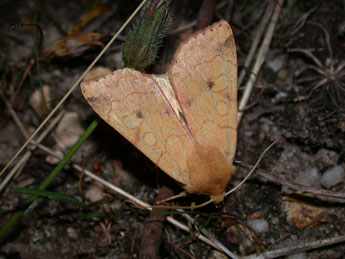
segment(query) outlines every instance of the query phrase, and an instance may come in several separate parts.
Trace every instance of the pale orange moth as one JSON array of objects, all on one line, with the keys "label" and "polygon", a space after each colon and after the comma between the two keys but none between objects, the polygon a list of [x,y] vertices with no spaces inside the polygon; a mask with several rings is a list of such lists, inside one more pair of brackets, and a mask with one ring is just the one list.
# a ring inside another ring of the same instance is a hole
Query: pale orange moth
[{"label": "pale orange moth", "polygon": [[148,157],[167,174],[181,184],[188,193],[208,195],[214,203],[220,202],[224,199],[226,187],[235,171],[233,161],[236,149],[237,135],[237,65],[236,48],[232,31],[227,21],[220,21],[194,34],[180,45],[166,75],[149,75],[130,69],[124,69],[118,70],[104,77],[81,83],[82,93],[94,110],[108,123]]}]

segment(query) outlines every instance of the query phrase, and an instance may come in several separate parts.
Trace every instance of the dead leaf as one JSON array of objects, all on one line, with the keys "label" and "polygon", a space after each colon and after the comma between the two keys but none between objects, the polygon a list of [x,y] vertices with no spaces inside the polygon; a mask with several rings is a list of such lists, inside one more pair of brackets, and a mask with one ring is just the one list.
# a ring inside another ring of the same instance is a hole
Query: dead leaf
[{"label": "dead leaf", "polygon": [[297,228],[301,230],[309,227],[317,225],[323,222],[327,222],[329,217],[329,211],[326,209],[317,207],[306,203],[306,202],[289,197],[286,196],[283,204],[283,208],[287,215],[289,221],[296,225]]}]

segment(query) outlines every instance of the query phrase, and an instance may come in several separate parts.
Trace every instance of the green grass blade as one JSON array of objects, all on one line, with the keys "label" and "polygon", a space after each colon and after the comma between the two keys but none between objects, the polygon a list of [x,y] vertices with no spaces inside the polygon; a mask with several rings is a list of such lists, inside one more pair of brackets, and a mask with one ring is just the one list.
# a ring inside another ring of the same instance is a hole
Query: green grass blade
[{"label": "green grass blade", "polygon": [[66,195],[64,194],[42,190],[30,188],[16,188],[11,190],[11,192],[28,195],[33,195],[41,197],[45,197],[50,199],[69,203],[75,205],[84,209],[88,208],[88,205],[71,196]]}]

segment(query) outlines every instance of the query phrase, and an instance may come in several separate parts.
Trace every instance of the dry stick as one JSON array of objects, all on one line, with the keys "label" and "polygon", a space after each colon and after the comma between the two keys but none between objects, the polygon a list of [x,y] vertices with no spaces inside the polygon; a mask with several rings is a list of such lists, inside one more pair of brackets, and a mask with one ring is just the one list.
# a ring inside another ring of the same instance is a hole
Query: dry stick
[{"label": "dry stick", "polygon": [[[33,149],[31,150],[26,152],[22,158],[20,160],[1,183],[0,186],[0,193],[17,172],[18,175],[23,168],[25,164],[29,159],[32,153]],[[12,117],[14,121],[26,139],[27,138],[29,137],[29,134],[17,115],[12,106],[7,100],[3,94],[3,93],[0,89],[0,96],[4,102]],[[60,113],[53,121],[45,131],[41,134],[37,140],[37,144],[43,141],[44,139],[48,134],[54,128],[56,124],[62,116],[63,112],[60,112]]]},{"label": "dry stick", "polygon": [[187,219],[187,221],[196,226],[200,232],[206,236],[208,238],[215,244],[227,255],[231,258],[233,259],[237,259],[238,257],[230,251],[221,243],[209,232],[204,228],[202,228],[200,229],[197,223],[190,215],[183,213],[185,211],[178,209],[177,211],[181,212],[182,213],[181,215]]},{"label": "dry stick", "polygon": [[29,139],[29,135],[27,131],[21,122],[19,118],[16,113],[12,107],[12,106],[7,100],[2,91],[0,89],[0,96],[3,101],[4,102],[12,117],[14,121],[17,125],[21,132],[27,140],[28,137]]},{"label": "dry stick", "polygon": [[148,0],[143,0],[139,6],[137,8],[121,27],[108,43],[100,53],[89,66],[79,78],[72,87],[65,95],[49,114],[45,119],[29,138],[27,140],[14,156],[11,159],[1,171],[0,176],[4,175],[3,174],[7,169],[13,162],[21,153],[31,141],[45,125],[51,118],[60,107],[71,94],[74,90],[79,84],[85,76],[92,68],[98,61],[101,57],[108,49],[119,35],[129,23],[133,18],[146,2]]},{"label": "dry stick", "polygon": [[[13,177],[16,173],[18,175],[21,170],[22,170],[32,154],[35,148],[33,147],[32,149],[27,151],[18,162],[12,169],[3,181],[1,182],[0,187],[0,191],[1,193],[3,189],[7,184]],[[56,125],[64,114],[64,111],[61,111],[52,121],[42,134],[37,138],[37,141],[30,142],[36,146],[40,146],[39,142],[40,144],[50,132],[54,129]]]},{"label": "dry stick", "polygon": [[270,1],[269,5],[260,24],[255,36],[248,55],[247,56],[242,69],[239,77],[238,82],[239,88],[242,84],[242,82],[246,73],[249,69],[250,65],[255,54],[259,43],[268,22],[271,17],[272,12],[275,5],[275,1]]},{"label": "dry stick", "polygon": [[35,63],[34,57],[29,60],[29,63],[26,68],[21,78],[19,83],[18,83],[17,87],[14,92],[11,96],[10,98],[10,102],[12,105],[23,84],[28,75],[31,70],[31,69]]},{"label": "dry stick", "polygon": [[[259,175],[265,178],[266,178],[272,182],[288,187],[302,193],[311,193],[317,195],[325,196],[329,197],[345,199],[345,193],[327,190],[317,188],[298,184],[288,180],[282,179],[281,177],[271,174],[266,171],[261,169],[257,169],[256,172]],[[251,170],[252,166],[240,161],[235,161],[236,165],[240,166],[248,170]]]},{"label": "dry stick", "polygon": [[340,243],[345,242],[345,236],[343,235],[344,236],[335,237],[322,240],[315,241],[307,243],[294,245],[290,247],[287,247],[275,250],[269,251],[263,253],[258,256],[254,255],[250,255],[242,258],[252,258],[250,259],[258,258],[262,259],[263,258],[275,258],[300,252],[306,251],[318,248],[336,244]]},{"label": "dry stick", "polygon": [[[195,259],[195,257],[194,257],[186,251],[180,247],[166,239],[166,238],[163,237],[162,240],[166,243],[168,244],[175,249],[179,251],[185,255],[189,258],[191,259]],[[178,257],[182,258],[181,256]]]},{"label": "dry stick", "polygon": [[263,63],[274,32],[275,27],[278,21],[279,16],[281,9],[282,4],[283,6],[283,0],[279,0],[275,8],[273,15],[269,24],[268,27],[265,37],[259,50],[259,52],[253,68],[253,70],[249,77],[249,79],[246,85],[245,90],[239,104],[238,121],[239,124],[240,122],[244,112],[244,108],[246,107],[255,82],[256,80],[256,76],[259,72]]},{"label": "dry stick", "polygon": [[[163,231],[162,231],[168,210],[162,209],[156,209],[154,208],[151,213],[149,217],[145,221],[145,227],[143,233],[141,244],[140,253],[139,258],[150,258],[152,259],[159,258],[159,244],[162,238]],[[168,186],[168,181],[166,177],[161,181],[163,185],[159,188],[158,193],[156,200],[161,200],[173,195],[173,191]]]},{"label": "dry stick", "polygon": [[[8,183],[13,177],[16,173],[18,175],[25,165],[30,158],[31,155],[35,148],[33,147],[32,149],[27,151],[9,173],[1,183],[0,186],[0,192],[2,192],[5,187]],[[41,143],[45,138],[55,127],[65,112],[61,111],[52,121],[42,134],[37,138],[37,141],[32,141],[30,142],[36,146],[42,146],[38,143]]]}]

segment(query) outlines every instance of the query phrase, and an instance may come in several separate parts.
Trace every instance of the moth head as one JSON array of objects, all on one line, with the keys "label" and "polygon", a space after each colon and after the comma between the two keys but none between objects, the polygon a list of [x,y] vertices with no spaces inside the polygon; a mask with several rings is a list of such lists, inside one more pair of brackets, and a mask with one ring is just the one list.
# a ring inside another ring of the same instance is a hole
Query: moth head
[{"label": "moth head", "polygon": [[223,203],[223,201],[225,197],[225,191],[221,193],[220,194],[210,195],[211,201],[215,204],[220,204],[222,201]]}]

